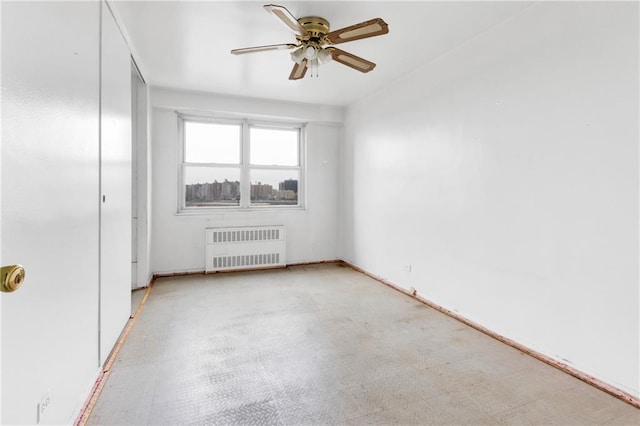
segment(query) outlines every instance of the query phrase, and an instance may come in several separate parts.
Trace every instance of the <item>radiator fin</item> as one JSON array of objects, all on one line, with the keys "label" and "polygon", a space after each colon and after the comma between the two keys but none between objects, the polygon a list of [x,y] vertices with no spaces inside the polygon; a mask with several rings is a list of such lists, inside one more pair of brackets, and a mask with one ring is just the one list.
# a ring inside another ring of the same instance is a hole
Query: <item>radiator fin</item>
[{"label": "radiator fin", "polygon": [[217,256],[212,258],[213,269],[218,270],[226,268],[241,269],[245,267],[280,265],[280,253],[265,253],[263,254],[246,255],[224,256]]},{"label": "radiator fin", "polygon": [[281,240],[280,234],[281,235],[280,229],[262,229],[258,230],[250,229],[241,230],[216,230],[211,232],[211,243],[243,242]]}]

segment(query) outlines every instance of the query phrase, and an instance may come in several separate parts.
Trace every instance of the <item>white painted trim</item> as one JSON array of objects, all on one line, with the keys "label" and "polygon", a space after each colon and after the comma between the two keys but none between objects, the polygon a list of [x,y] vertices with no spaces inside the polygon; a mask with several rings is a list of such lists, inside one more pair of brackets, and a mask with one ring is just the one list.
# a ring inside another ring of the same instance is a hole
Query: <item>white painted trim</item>
[{"label": "white painted trim", "polygon": [[141,57],[136,48],[117,9],[114,3],[117,4],[117,2],[113,0],[102,0],[104,1],[113,17],[120,32],[125,41],[133,61],[144,83],[147,84],[147,80],[145,79],[146,71],[146,67],[145,67]]}]

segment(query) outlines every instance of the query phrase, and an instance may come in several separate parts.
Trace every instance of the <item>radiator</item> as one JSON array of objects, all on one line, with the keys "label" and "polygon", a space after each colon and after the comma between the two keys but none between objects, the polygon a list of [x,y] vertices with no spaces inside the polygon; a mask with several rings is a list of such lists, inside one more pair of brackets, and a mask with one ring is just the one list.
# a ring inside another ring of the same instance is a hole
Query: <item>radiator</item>
[{"label": "radiator", "polygon": [[282,266],[286,265],[285,255],[286,251],[285,230],[284,226],[263,226],[259,227],[205,228],[205,253],[206,257],[205,268],[206,272],[230,270],[253,269],[267,267]]}]

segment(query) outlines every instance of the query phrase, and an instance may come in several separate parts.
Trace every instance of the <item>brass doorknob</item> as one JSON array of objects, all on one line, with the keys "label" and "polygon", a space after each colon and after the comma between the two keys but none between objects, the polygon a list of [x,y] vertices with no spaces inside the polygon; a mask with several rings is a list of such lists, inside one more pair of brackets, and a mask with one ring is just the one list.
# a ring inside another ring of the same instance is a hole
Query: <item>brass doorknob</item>
[{"label": "brass doorknob", "polygon": [[9,293],[15,291],[23,284],[25,277],[25,272],[24,268],[20,265],[9,265],[7,266],[2,266],[0,276],[0,291]]}]

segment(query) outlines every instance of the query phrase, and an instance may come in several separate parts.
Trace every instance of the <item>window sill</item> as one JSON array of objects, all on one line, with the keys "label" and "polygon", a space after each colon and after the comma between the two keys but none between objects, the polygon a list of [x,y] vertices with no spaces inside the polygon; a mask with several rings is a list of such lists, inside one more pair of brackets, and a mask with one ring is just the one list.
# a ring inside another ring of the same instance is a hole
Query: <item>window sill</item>
[{"label": "window sill", "polygon": [[177,211],[174,215],[179,216],[202,216],[224,214],[231,213],[229,214],[248,213],[252,214],[259,213],[275,213],[298,212],[305,211],[308,209],[304,206],[294,206],[296,207],[289,206],[277,207],[271,206],[269,207],[251,207],[247,208],[233,207],[203,208],[186,209]]}]

